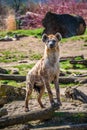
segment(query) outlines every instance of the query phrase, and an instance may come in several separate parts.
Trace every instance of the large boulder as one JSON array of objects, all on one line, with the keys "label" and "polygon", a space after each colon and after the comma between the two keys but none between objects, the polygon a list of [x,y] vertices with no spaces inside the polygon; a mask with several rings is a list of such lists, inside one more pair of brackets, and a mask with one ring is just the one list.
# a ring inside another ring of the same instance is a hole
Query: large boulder
[{"label": "large boulder", "polygon": [[3,106],[4,104],[14,100],[24,100],[25,96],[25,89],[15,87],[8,85],[1,85],[0,88],[0,106]]},{"label": "large boulder", "polygon": [[86,24],[84,20],[81,16],[75,16],[67,14],[58,14],[50,12],[47,12],[47,13],[42,21],[42,25],[43,25],[45,29],[44,29],[43,33],[52,34],[56,34],[54,33],[60,32],[63,38],[72,37],[70,36],[80,35],[84,34],[84,33],[86,29]]}]

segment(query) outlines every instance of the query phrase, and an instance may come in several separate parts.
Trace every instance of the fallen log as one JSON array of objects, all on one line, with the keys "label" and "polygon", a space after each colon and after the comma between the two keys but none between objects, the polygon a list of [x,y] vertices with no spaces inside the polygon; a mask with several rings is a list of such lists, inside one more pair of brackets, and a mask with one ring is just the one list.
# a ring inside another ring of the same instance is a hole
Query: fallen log
[{"label": "fallen log", "polygon": [[32,111],[31,111],[17,115],[12,116],[8,116],[0,118],[0,128],[5,128],[3,127],[11,126],[16,124],[20,124],[35,120],[44,120],[52,118],[54,111],[58,109],[58,107],[54,106],[56,107],[50,107],[42,110]]},{"label": "fallen log", "polygon": [[[13,75],[7,74],[0,74],[0,80],[11,80],[18,81],[22,82],[26,80],[26,76]],[[76,82],[74,81],[78,78],[74,77],[66,77],[62,76],[59,78],[59,82],[62,83],[71,83]]]},{"label": "fallen log", "polygon": [[[69,83],[77,83],[75,82],[82,83],[87,83],[87,78],[85,77],[78,77],[74,76],[70,77],[60,76],[59,78],[59,82],[62,83],[66,84]],[[0,74],[0,80],[13,80],[19,82],[19,81],[22,82],[26,80],[26,76],[13,75],[7,74]]]},{"label": "fallen log", "polygon": [[79,91],[78,87],[68,87],[70,88],[66,88],[65,92],[65,96],[68,98],[70,98],[74,100],[79,100],[84,103],[87,103],[87,94],[86,94],[80,90]]},{"label": "fallen log", "polygon": [[32,130],[87,130],[87,123],[83,123],[85,124],[81,124],[67,125],[59,126],[47,127],[41,128],[29,129]]},{"label": "fallen log", "polygon": [[[8,116],[0,118],[0,128],[4,128],[10,126],[16,125],[19,124],[23,124],[30,121],[41,120],[41,121],[44,120],[50,119],[57,114],[57,118],[59,118],[59,122],[63,117],[65,119],[63,120],[70,119],[72,121],[77,118],[80,122],[82,119],[84,123],[85,122],[87,118],[87,112],[85,111],[81,112],[83,111],[76,112],[72,111],[73,112],[68,112],[56,111],[55,113],[55,110],[59,109],[56,107],[50,107],[42,110],[32,111],[24,113],[17,115],[12,116]],[[78,118],[78,115],[82,115],[81,118]],[[36,130],[36,128],[34,129]]]},{"label": "fallen log", "polygon": [[59,76],[59,83],[67,84],[70,83],[81,83],[79,84],[87,83],[87,78],[85,77],[78,77],[74,76],[70,77],[61,76],[60,78]]},{"label": "fallen log", "polygon": [[7,74],[0,74],[0,80],[10,80],[21,81],[22,82],[26,80],[26,76],[13,75]]},{"label": "fallen log", "polygon": [[87,60],[71,60],[70,63],[73,64],[78,64],[87,65]]},{"label": "fallen log", "polygon": [[[61,130],[65,129],[63,130],[69,130],[67,129],[72,130],[75,128],[75,130],[87,130],[87,129],[84,129],[85,128],[87,128],[87,112],[85,111],[78,111],[80,112],[76,111],[72,111],[66,110],[68,111],[63,111],[59,110],[61,111],[57,111],[54,113],[54,117],[52,119],[50,123],[50,120],[47,122],[42,123],[42,125],[40,124],[36,125],[36,128],[34,125],[34,127],[30,125],[30,123],[23,125],[21,129],[22,130],[28,129],[33,130],[43,130],[47,129],[45,130],[52,130],[50,129],[54,130],[58,130],[56,129]],[[70,125],[71,123],[72,121],[72,124],[76,124],[74,125]],[[68,125],[62,125],[66,123]],[[56,118],[58,120],[55,120],[55,116]],[[78,129],[81,128],[79,127],[84,128],[82,129]],[[81,123],[86,123],[84,124]]]}]

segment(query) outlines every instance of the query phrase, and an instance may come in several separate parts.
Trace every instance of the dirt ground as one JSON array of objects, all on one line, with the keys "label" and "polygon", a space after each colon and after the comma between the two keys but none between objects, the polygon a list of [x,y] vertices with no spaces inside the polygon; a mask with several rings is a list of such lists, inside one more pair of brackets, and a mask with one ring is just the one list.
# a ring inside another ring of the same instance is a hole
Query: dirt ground
[{"label": "dirt ground", "polygon": [[[35,54],[39,54],[38,53],[42,55],[43,55],[44,51],[44,43],[42,43],[41,39],[38,39],[34,37],[29,36],[31,37],[26,37],[22,38],[18,41],[2,42],[0,42],[0,52],[8,51],[10,50],[12,52],[22,52],[26,54],[26,56],[27,56],[33,52],[34,53],[35,51]],[[84,40],[75,41],[71,41],[69,40],[68,42],[62,43],[60,41],[59,45],[60,43],[60,57],[71,56],[85,55],[84,56],[86,59],[87,57],[87,42],[82,41]],[[0,66],[8,66],[12,64],[12,63],[9,64],[10,63],[4,64],[5,63],[0,63]],[[1,56],[2,56],[1,52],[0,55]],[[15,63],[13,63],[13,64],[17,64]]]},{"label": "dirt ground", "polygon": [[[37,55],[38,51],[41,55],[43,55],[44,49],[44,43],[42,43],[41,39],[38,39],[34,37],[29,36],[31,37],[26,37],[22,38],[18,41],[4,42],[0,42],[0,52],[3,51],[3,52],[9,50],[15,52],[13,51],[22,52],[26,54],[26,56],[30,54],[29,53],[35,52]],[[84,45],[87,45],[87,43],[82,40],[79,41],[69,41],[65,43],[61,43],[60,41],[60,57],[71,56],[85,55],[84,56],[86,59],[87,57],[87,46]],[[60,109],[62,111],[87,111],[87,104],[83,104],[80,102],[62,102],[62,105]],[[8,112],[8,115],[13,116],[11,115],[19,114],[24,112],[24,101],[15,101],[5,105],[4,107],[7,108]],[[40,109],[40,108],[36,100],[37,99],[31,99],[30,102],[30,109],[33,110]],[[7,68],[7,67],[11,67],[11,66],[19,64],[19,62],[14,62],[12,63],[0,63],[0,67]],[[44,98],[43,101],[46,106],[49,106],[49,100],[48,98]],[[16,127],[12,128],[9,129],[13,130],[19,130],[19,128],[15,128]],[[64,93],[64,89],[61,89],[61,95],[65,94]],[[33,62],[29,60],[30,59],[24,59],[28,61],[28,63]],[[5,128],[5,130],[7,130],[10,128]],[[0,55],[1,56],[2,56],[1,52]],[[55,91],[54,94],[55,96]],[[36,62],[35,60],[34,62]]]}]

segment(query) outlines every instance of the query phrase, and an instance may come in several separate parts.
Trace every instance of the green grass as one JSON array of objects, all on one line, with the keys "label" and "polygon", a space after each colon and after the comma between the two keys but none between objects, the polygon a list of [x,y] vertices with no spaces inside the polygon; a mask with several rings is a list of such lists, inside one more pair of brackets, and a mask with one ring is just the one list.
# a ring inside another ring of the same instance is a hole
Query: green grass
[{"label": "green grass", "polygon": [[73,64],[73,69],[76,69],[87,70],[87,66],[85,65],[79,64],[75,64],[74,66]]},{"label": "green grass", "polygon": [[85,35],[75,36],[68,38],[64,38],[60,41],[63,43],[70,41],[71,41],[84,40],[82,41],[87,42],[87,34],[83,34]]},{"label": "green grass", "polygon": [[[69,83],[65,84],[61,83],[59,84],[60,88],[62,88],[71,87],[77,85],[77,83]],[[51,88],[55,88],[54,85],[55,84],[50,84]]]},{"label": "green grass", "polygon": [[74,60],[82,60],[84,59],[80,56],[76,56],[78,57],[74,58]]},{"label": "green grass", "polygon": [[[75,65],[71,64],[70,64],[69,60],[64,61],[60,62],[60,68],[63,69],[67,70],[70,69],[80,69],[87,70],[87,66],[86,65],[78,64],[73,64]],[[80,61],[80,57],[75,58],[78,60],[79,59]]]},{"label": "green grass", "polygon": [[29,69],[30,69],[36,64],[33,63],[31,64],[23,64],[14,66],[14,68],[18,68],[19,70],[20,75],[26,75]]},{"label": "green grass", "polygon": [[8,85],[17,86],[17,82],[16,81],[4,80],[0,80],[0,84],[4,84]]},{"label": "green grass", "polygon": [[34,54],[36,53],[30,55],[30,60],[40,60],[42,58],[41,54]]},{"label": "green grass", "polygon": [[18,82],[11,80],[0,80],[0,85],[4,84],[9,85],[16,87],[25,87],[26,85],[26,83],[24,82]]},{"label": "green grass", "polygon": [[68,38],[64,38],[60,41],[63,43],[64,43],[70,40],[72,41],[83,40],[85,42],[87,42],[87,28],[85,32],[83,35],[75,36]]},{"label": "green grass", "polygon": [[41,35],[43,31],[43,28],[37,28],[39,29],[26,30],[19,30],[7,32],[5,31],[0,31],[0,37],[3,37],[7,35],[12,36],[15,34],[29,36],[34,36],[38,38],[41,38]]},{"label": "green grass", "polygon": [[[15,34],[29,36],[33,36],[38,38],[42,38],[41,37],[43,30],[43,28],[36,28],[38,29],[24,30],[19,30],[7,32],[8,31],[0,31],[0,38],[6,36],[8,33],[9,36],[13,36]],[[80,40],[85,40],[83,41],[87,42],[87,28],[84,35],[76,36],[74,36],[70,38],[63,38],[61,42],[63,43],[68,41],[69,40],[73,41]]]},{"label": "green grass", "polygon": [[69,60],[65,60],[67,61],[60,62],[60,65],[61,69],[67,69],[65,70],[70,69],[73,67],[69,62]]},{"label": "green grass", "polygon": [[2,56],[1,58],[0,56],[0,62],[8,63],[11,62],[16,62],[16,61],[25,59],[26,55],[24,53],[15,51],[13,52],[9,50],[10,51],[3,51],[1,52]]},{"label": "green grass", "polygon": [[69,119],[69,121],[78,122],[82,122],[82,120],[86,120],[85,117],[84,113],[78,112],[80,113],[74,113],[70,115],[69,116],[69,112],[68,114],[64,112],[56,112],[55,111],[54,116],[61,118],[61,117],[64,118]]}]

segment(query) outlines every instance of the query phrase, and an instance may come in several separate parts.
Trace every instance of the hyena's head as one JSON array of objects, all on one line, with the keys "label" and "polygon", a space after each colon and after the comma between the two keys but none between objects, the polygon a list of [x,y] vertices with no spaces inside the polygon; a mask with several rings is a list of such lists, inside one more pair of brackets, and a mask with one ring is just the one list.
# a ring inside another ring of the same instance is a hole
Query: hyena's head
[{"label": "hyena's head", "polygon": [[62,37],[60,33],[56,33],[55,35],[51,34],[50,35],[44,34],[43,34],[42,39],[43,43],[44,41],[48,49],[53,49],[58,47],[58,43],[61,39]]}]

